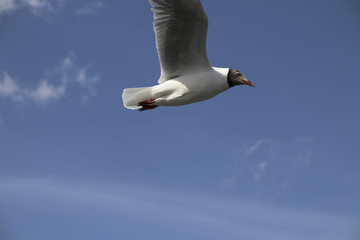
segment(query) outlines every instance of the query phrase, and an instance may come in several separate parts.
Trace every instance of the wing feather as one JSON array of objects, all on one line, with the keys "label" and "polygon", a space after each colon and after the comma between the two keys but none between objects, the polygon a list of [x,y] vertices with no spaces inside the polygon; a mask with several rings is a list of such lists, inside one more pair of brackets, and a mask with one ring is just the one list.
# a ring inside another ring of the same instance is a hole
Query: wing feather
[{"label": "wing feather", "polygon": [[184,74],[189,73],[202,69],[211,68],[207,57],[206,48],[206,40],[208,24],[207,16],[201,4],[200,0],[150,0],[154,14],[154,29],[156,37],[156,42],[161,68],[161,76],[158,83],[162,83],[170,79]]}]

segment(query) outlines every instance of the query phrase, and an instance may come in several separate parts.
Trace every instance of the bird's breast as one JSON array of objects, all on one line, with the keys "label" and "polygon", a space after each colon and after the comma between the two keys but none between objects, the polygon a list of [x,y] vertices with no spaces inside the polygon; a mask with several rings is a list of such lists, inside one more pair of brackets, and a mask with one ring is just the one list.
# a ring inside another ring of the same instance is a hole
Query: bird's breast
[{"label": "bird's breast", "polygon": [[206,100],[213,97],[222,92],[228,89],[228,85],[226,79],[222,79],[220,75],[213,72],[208,73],[196,74],[191,74],[172,79],[167,81],[162,84],[164,89],[172,89],[172,94],[169,95],[166,101],[164,101],[161,105],[175,106],[176,105],[183,105]]}]

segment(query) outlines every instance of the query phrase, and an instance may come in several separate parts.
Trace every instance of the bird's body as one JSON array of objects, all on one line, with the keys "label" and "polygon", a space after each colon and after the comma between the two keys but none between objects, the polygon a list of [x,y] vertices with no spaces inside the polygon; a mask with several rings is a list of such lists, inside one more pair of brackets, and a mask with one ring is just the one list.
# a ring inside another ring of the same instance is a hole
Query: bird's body
[{"label": "bird's body", "polygon": [[124,99],[124,106],[131,109],[139,109],[139,103],[148,100],[155,99],[158,106],[178,106],[203,101],[213,97],[229,88],[229,87],[225,73],[228,69],[213,68],[206,71],[180,76],[173,79],[170,79],[161,84],[150,87],[138,88],[135,95],[132,89],[125,89],[124,92],[125,97],[128,93],[130,97]]},{"label": "bird's body", "polygon": [[178,106],[206,100],[213,97],[235,85],[239,85],[246,84],[250,86],[254,86],[254,84],[246,79],[239,71],[228,68],[217,68],[211,67],[208,61],[206,51],[207,16],[202,7],[200,0],[150,0],[154,14],[154,27],[156,35],[156,41],[161,67],[161,75],[159,80],[159,84],[151,87],[137,88],[128,88],[123,90],[123,100],[125,108],[134,109],[147,110],[156,108],[158,106]]}]

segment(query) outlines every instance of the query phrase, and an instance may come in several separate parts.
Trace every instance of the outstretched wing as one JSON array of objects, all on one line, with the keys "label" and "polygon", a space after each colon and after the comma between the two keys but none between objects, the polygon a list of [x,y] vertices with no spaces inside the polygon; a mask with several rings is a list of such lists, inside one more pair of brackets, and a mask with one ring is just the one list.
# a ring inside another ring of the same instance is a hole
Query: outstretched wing
[{"label": "outstretched wing", "polygon": [[206,40],[208,24],[207,17],[200,0],[150,0],[154,14],[154,29],[156,36],[156,42],[161,68],[161,76],[158,83],[162,83],[172,78],[188,73],[210,68],[210,65],[207,57],[206,48]]}]

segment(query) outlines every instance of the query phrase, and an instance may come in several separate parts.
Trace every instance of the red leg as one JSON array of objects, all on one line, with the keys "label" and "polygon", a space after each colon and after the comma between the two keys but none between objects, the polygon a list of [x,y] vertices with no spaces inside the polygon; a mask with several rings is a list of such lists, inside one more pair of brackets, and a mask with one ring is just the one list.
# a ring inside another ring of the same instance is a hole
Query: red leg
[{"label": "red leg", "polygon": [[147,106],[142,106],[142,108],[138,110],[141,112],[145,110],[149,110],[154,109],[159,106],[157,105],[145,105]]},{"label": "red leg", "polygon": [[140,106],[143,108],[139,109],[139,111],[143,112],[141,111],[154,109],[159,106],[152,103],[156,102],[155,101],[155,99],[152,99],[144,101],[138,103],[138,106]]},{"label": "red leg", "polygon": [[144,101],[138,103],[138,106],[150,105],[154,103],[155,101],[155,99],[152,99]]}]

